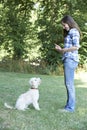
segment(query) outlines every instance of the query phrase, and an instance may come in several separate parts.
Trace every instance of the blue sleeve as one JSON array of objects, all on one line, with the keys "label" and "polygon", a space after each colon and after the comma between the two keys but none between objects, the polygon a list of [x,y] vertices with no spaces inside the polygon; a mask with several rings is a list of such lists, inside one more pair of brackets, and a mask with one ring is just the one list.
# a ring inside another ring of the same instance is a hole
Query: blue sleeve
[{"label": "blue sleeve", "polygon": [[74,28],[70,30],[70,34],[72,41],[73,46],[80,47],[80,43],[79,45],[80,41],[80,35],[77,29]]}]

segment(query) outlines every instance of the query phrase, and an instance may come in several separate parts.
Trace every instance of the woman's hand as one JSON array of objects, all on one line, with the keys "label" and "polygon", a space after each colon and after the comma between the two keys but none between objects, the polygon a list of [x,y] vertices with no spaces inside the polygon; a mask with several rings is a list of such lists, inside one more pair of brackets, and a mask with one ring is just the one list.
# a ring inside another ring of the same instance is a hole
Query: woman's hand
[{"label": "woman's hand", "polygon": [[55,49],[60,52],[61,52],[62,49],[59,45],[55,44]]}]

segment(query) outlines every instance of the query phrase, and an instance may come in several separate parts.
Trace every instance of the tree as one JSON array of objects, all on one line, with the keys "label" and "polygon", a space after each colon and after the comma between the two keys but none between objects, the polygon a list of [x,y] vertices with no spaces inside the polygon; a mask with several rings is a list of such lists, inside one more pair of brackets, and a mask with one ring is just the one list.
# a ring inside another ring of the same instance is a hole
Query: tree
[{"label": "tree", "polygon": [[[38,36],[41,41],[42,45],[41,50],[43,59],[47,62],[48,65],[52,65],[53,64],[58,65],[56,64],[60,63],[60,58],[61,58],[59,54],[55,52],[54,47],[54,45],[55,43],[61,45],[59,44],[63,44],[62,30],[61,29],[60,21],[63,16],[67,14],[73,16],[74,18],[78,23],[82,31],[82,33],[87,31],[87,30],[83,28],[84,25],[86,21],[86,19],[84,19],[84,15],[83,14],[84,12],[86,16],[87,14],[85,9],[84,9],[86,5],[82,4],[82,7],[80,4],[84,1],[80,0],[81,3],[78,4],[78,0],[61,0],[50,0],[44,1],[46,0],[41,0],[40,3],[38,14],[38,25],[40,29]],[[86,32],[83,36],[82,41],[81,39],[82,44],[85,44],[84,46],[82,46],[82,52],[80,49],[80,60],[83,64],[85,58],[87,61],[87,54],[85,57],[84,52],[86,52],[87,53],[86,49],[84,47],[86,47],[86,43],[87,42],[82,42],[85,40],[86,34]]]},{"label": "tree", "polygon": [[14,60],[15,59],[19,59],[23,58],[24,54],[27,53],[26,50],[27,45],[26,44],[26,40],[27,32],[31,35],[33,34],[29,33],[29,29],[31,29],[31,27],[32,23],[29,21],[31,17],[31,13],[34,3],[33,1],[29,0],[14,0],[16,1],[10,0],[6,0],[8,1],[3,1],[2,3],[4,12],[5,18],[3,21],[4,31],[5,34],[4,37],[5,38],[3,44],[4,47]]},{"label": "tree", "polygon": [[75,21],[76,20],[80,27],[83,35],[81,40],[80,59],[81,64],[83,64],[85,60],[86,62],[87,60],[87,52],[86,48],[87,42],[86,43],[87,35],[87,28],[85,25],[87,17],[87,11],[86,13],[87,8],[84,0],[49,0],[17,0],[1,0],[0,3],[0,23],[1,21],[0,28],[0,44],[8,53],[11,58],[15,59],[19,59],[28,57],[32,54],[31,49],[34,48],[41,46],[40,50],[38,50],[42,53],[40,58],[45,61],[47,65],[52,65],[56,67],[60,63],[61,59],[61,55],[56,52],[54,48],[55,44],[63,45],[63,42],[62,29],[60,21],[63,16],[64,15],[69,14],[74,17]]}]

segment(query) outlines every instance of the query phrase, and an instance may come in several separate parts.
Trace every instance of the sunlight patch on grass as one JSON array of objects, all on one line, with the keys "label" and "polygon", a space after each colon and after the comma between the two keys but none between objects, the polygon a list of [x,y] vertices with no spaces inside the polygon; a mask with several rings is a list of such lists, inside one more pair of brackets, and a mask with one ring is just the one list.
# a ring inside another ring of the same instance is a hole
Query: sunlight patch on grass
[{"label": "sunlight patch on grass", "polygon": [[78,108],[78,110],[77,110],[80,116],[84,116],[86,113],[86,108]]},{"label": "sunlight patch on grass", "polygon": [[[83,84],[84,82],[84,86],[83,87],[87,88],[87,72],[82,71],[84,72],[79,72],[76,74],[75,75],[75,79],[80,80]],[[78,87],[82,87],[81,82],[78,86]]]}]

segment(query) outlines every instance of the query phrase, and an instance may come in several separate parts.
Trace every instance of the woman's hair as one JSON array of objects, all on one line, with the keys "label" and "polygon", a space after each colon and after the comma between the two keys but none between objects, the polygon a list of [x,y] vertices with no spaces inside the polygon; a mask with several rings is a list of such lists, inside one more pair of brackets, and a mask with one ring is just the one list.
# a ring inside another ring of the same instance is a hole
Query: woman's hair
[{"label": "woman's hair", "polygon": [[[69,25],[70,29],[72,28],[76,28],[79,32],[81,35],[81,33],[80,29],[78,25],[72,17],[68,15],[66,15],[66,16],[62,18],[61,22],[65,23]],[[68,33],[69,32],[64,29],[64,35],[65,37]]]}]

